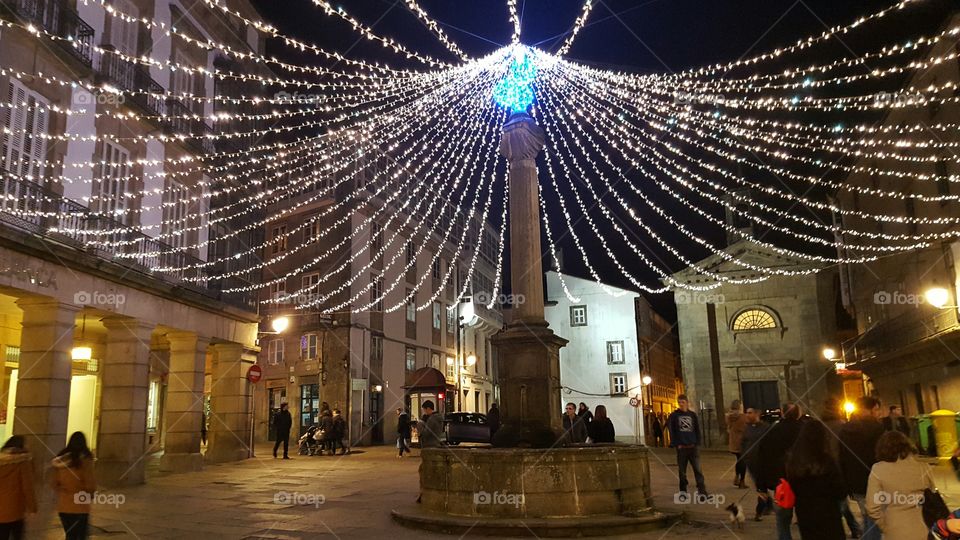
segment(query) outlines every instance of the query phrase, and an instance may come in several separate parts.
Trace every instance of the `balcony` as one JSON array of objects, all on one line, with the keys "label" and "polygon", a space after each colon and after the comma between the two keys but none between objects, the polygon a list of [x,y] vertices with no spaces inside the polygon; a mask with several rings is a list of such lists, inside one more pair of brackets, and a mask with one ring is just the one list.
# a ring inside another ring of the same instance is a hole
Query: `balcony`
[{"label": "balcony", "polygon": [[844,343],[843,348],[848,365],[852,366],[894,353],[936,337],[960,330],[956,309],[934,309],[922,307],[877,324],[858,336]]},{"label": "balcony", "polygon": [[[31,234],[63,244],[170,284],[194,291],[207,297],[249,310],[254,305],[252,294],[224,294],[218,289],[244,285],[239,279],[218,280],[215,289],[206,266],[172,272],[160,272],[152,269],[174,267],[182,268],[198,265],[202,260],[136,231],[123,231],[124,225],[110,218],[94,214],[85,206],[63,197],[39,184],[4,175],[0,183],[0,222]],[[104,235],[99,231],[118,231]]]},{"label": "balcony", "polygon": [[179,100],[169,98],[166,102],[166,109],[169,116],[164,127],[169,135],[182,135],[190,137],[183,141],[195,151],[202,154],[212,154],[216,152],[213,139],[208,136],[213,135],[213,129],[204,121],[202,116],[196,114]]},{"label": "balcony", "polygon": [[[148,115],[159,116],[165,113],[164,103],[161,96],[164,92],[164,88],[150,77],[149,71],[145,66],[127,61],[114,54],[106,53],[100,55],[99,71],[101,79],[114,85],[129,93],[124,95],[126,103],[138,107],[140,111]],[[115,51],[114,46],[104,45],[103,49],[107,51]]]},{"label": "balcony", "polygon": [[94,29],[79,17],[78,13],[66,5],[65,0],[0,0],[0,4],[18,20],[29,22],[41,28],[48,33],[68,41],[58,40],[54,42],[58,48],[66,52],[76,60],[86,67],[92,67],[92,46],[94,35]]}]

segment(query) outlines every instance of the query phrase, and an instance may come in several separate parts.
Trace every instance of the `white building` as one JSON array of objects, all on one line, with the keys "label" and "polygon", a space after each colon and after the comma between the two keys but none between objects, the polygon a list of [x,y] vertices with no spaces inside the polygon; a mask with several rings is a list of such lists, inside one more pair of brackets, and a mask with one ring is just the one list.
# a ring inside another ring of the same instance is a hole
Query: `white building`
[{"label": "white building", "polygon": [[[585,402],[593,411],[597,405],[604,405],[615,427],[617,441],[637,442],[639,409],[630,405],[630,398],[642,393],[642,376],[637,334],[635,303],[640,293],[607,286],[612,295],[598,283],[550,270],[546,274],[546,301],[545,316],[554,333],[570,341],[560,352],[562,403],[558,404],[557,414],[561,414],[563,404],[567,402]],[[573,298],[580,300],[573,303],[565,294],[560,281],[561,274]]]}]

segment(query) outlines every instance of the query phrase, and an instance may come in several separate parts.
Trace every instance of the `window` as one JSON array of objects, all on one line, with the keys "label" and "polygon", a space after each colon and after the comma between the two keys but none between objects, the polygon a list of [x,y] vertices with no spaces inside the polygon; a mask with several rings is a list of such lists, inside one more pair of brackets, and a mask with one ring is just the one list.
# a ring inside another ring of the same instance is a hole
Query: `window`
[{"label": "window", "polygon": [[127,201],[126,192],[130,174],[130,157],[128,152],[123,148],[105,140],[102,144],[101,165],[100,177],[96,183],[96,192],[97,202],[95,207],[98,212],[123,222],[126,215]]},{"label": "window", "polygon": [[492,351],[491,342],[489,338],[485,339],[484,354],[485,372],[486,376],[491,374],[491,365]]},{"label": "window", "polygon": [[321,238],[321,225],[318,214],[309,218],[304,231],[304,244],[316,242]]},{"label": "window", "polygon": [[374,220],[371,225],[371,241],[370,252],[371,256],[375,256],[383,246],[383,235],[382,226]]},{"label": "window", "polygon": [[281,339],[273,339],[268,344],[268,363],[271,365],[277,365],[283,362],[284,356],[284,341]]},{"label": "window", "polygon": [[416,249],[415,244],[410,240],[406,245],[406,264],[412,268],[415,268]]},{"label": "window", "polygon": [[610,373],[610,395],[621,395],[626,393],[627,389],[627,377],[626,373]]},{"label": "window", "polygon": [[306,303],[319,296],[317,289],[317,286],[320,281],[320,277],[319,273],[309,273],[311,274],[306,274],[301,277],[301,289],[300,293],[301,299],[301,303]]},{"label": "window", "polygon": [[416,370],[416,349],[411,347],[407,347],[405,351],[405,367],[406,371],[411,372]]},{"label": "window", "polygon": [[287,247],[286,225],[278,225],[273,227],[271,237],[273,241],[271,245],[271,254],[277,254],[286,251]]},{"label": "window", "polygon": [[439,257],[432,260],[432,277],[438,280],[441,276],[441,261]]},{"label": "window", "polygon": [[314,359],[318,358],[318,346],[319,342],[317,334],[304,334],[301,338],[301,359]]},{"label": "window", "polygon": [[587,326],[587,306],[580,305],[582,306],[570,306],[570,323],[572,327]]},{"label": "window", "polygon": [[406,292],[408,299],[406,306],[406,320],[409,322],[416,322],[416,305],[414,295],[415,297],[414,291],[410,289],[407,289]]},{"label": "window", "polygon": [[158,380],[151,380],[149,388],[146,424],[146,428],[148,432],[155,432],[158,426],[159,412],[159,405],[160,383]]},{"label": "window", "polygon": [[440,354],[435,352],[431,354],[431,367],[435,369],[440,369]]},{"label": "window", "polygon": [[[114,5],[117,9],[130,16],[129,22],[123,18],[119,17],[114,17],[110,18],[111,43],[119,51],[129,56],[137,57],[139,53],[137,45],[139,29],[138,19],[139,13],[138,7],[128,0],[115,0]],[[190,65],[189,62],[183,65]]]},{"label": "window", "polygon": [[455,377],[455,363],[454,358],[448,357],[446,363],[446,378],[449,380],[453,380]]},{"label": "window", "polygon": [[370,365],[382,365],[383,353],[383,338],[380,336],[371,336],[370,353]]},{"label": "window", "polygon": [[736,316],[731,327],[733,331],[750,331],[757,330],[772,329],[777,327],[777,323],[772,314],[765,310],[757,308],[752,308],[743,311]]},{"label": "window", "polygon": [[371,302],[374,302],[374,311],[383,312],[383,288],[384,284],[382,276],[376,275],[372,277],[371,298]]},{"label": "window", "polygon": [[189,227],[188,223],[189,217],[190,193],[189,188],[171,179],[167,179],[163,198],[162,221],[162,232],[166,238],[165,242],[175,247],[181,247],[187,243],[186,231]]},{"label": "window", "polygon": [[432,309],[433,329],[439,331],[441,327],[442,322],[441,313],[442,308],[440,302],[433,302]]},{"label": "window", "polygon": [[8,366],[12,364],[19,364],[20,354],[20,347],[7,345],[5,348],[5,362]]},{"label": "window", "polygon": [[[48,114],[45,108],[50,106],[50,102],[39,94],[29,90],[17,81],[11,78],[8,85],[10,100],[16,107],[0,108],[0,116],[3,120],[0,127],[10,130],[6,135],[0,135],[0,168],[39,181],[43,175],[42,161],[46,159],[46,139],[38,136],[48,134]],[[4,195],[12,195],[16,197],[17,184],[8,185],[4,179]]]},{"label": "window", "polygon": [[445,306],[446,313],[447,333],[453,334],[456,328],[457,324],[457,310],[452,307],[448,305],[449,306]]},{"label": "window", "polygon": [[286,294],[286,284],[284,280],[279,281],[270,285],[270,299],[278,299]]},{"label": "window", "polygon": [[607,349],[607,358],[608,364],[625,364],[624,345],[623,341],[608,341],[606,345]]},{"label": "window", "polygon": [[650,344],[642,340],[639,345],[640,345],[640,366],[641,370],[646,369],[648,370],[652,367],[650,363]]},{"label": "window", "polygon": [[941,159],[936,162],[937,186],[938,195],[942,196],[946,196],[950,194],[950,180],[948,177],[947,159]]}]

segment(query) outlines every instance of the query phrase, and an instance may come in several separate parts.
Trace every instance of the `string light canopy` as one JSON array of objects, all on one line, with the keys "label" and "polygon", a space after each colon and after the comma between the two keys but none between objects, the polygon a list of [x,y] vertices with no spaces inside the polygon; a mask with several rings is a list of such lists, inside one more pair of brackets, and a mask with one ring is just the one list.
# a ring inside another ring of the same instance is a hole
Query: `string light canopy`
[{"label": "string light canopy", "polygon": [[[884,20],[901,16],[925,0],[903,0],[793,44],[732,62],[672,73],[631,73],[593,67],[567,58],[596,4],[586,0],[555,53],[524,44],[517,0],[504,0],[511,33],[508,46],[480,55],[468,54],[416,0],[404,0],[409,11],[445,49],[439,58],[420,51],[401,38],[381,35],[370,25],[327,0],[311,0],[315,8],[414,67],[353,57],[286,35],[269,23],[230,9],[219,0],[203,0],[206,7],[279,43],[300,57],[331,61],[292,63],[126,12],[105,0],[87,3],[113,22],[131,25],[196,52],[216,51],[229,65],[193,65],[187,54],[172,61],[149,52],[138,57],[103,45],[89,47],[96,64],[192,77],[195,88],[214,88],[213,94],[151,88],[0,67],[0,74],[23,85],[44,84],[89,97],[87,104],[67,106],[15,95],[0,104],[0,117],[14,110],[77,127],[76,119],[123,122],[132,128],[120,134],[40,130],[21,122],[4,125],[0,137],[37,149],[74,144],[127,149],[116,159],[54,160],[41,151],[8,155],[4,186],[28,182],[77,196],[95,219],[80,222],[75,208],[50,204],[47,190],[5,190],[0,209],[80,241],[89,249],[113,249],[117,258],[156,257],[153,269],[198,285],[245,275],[258,278],[221,287],[226,293],[270,290],[262,302],[325,312],[426,310],[445,298],[454,305],[480,286],[489,288],[491,309],[501,292],[510,192],[498,144],[501,126],[514,114],[529,114],[546,132],[546,148],[538,162],[546,254],[558,266],[560,238],[572,244],[589,276],[600,283],[604,265],[642,291],[697,290],[817,272],[830,265],[866,262],[960,238],[960,124],[940,112],[958,110],[960,17],[910,38],[894,38],[854,57],[829,47],[841,37],[871,31]],[[75,47],[71,39],[26,22],[0,20],[0,28]],[[727,246],[733,241],[798,263],[783,267],[767,267]],[[744,331],[776,327],[776,320],[761,309],[743,313],[732,325]],[[271,229],[267,237],[235,248],[239,235]],[[131,148],[159,145],[173,151],[132,157]],[[739,271],[722,273],[697,261],[718,259]],[[691,268],[698,278],[680,281],[671,277],[680,268]],[[493,268],[483,284],[478,275],[481,255]],[[273,226],[301,212],[308,217],[281,229]],[[154,238],[156,247],[137,250],[143,233]],[[151,212],[164,215],[160,223],[142,219]],[[215,252],[220,257],[186,257]]]}]

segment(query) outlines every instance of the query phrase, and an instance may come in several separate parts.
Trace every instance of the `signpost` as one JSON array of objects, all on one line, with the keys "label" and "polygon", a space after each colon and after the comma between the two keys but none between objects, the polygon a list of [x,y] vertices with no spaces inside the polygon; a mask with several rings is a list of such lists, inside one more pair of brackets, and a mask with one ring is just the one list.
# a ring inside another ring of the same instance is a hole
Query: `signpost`
[{"label": "signpost", "polygon": [[249,368],[246,376],[248,381],[255,384],[259,382],[262,378],[263,374],[262,368],[257,364],[253,364]]}]

